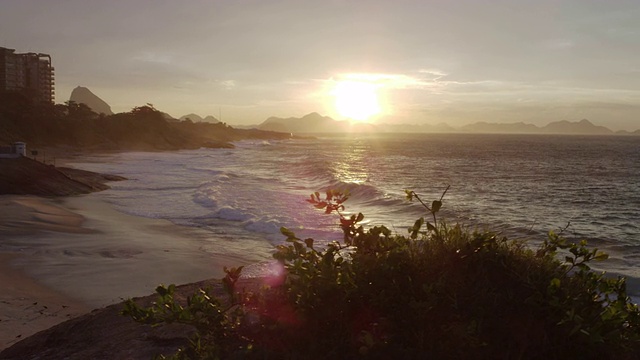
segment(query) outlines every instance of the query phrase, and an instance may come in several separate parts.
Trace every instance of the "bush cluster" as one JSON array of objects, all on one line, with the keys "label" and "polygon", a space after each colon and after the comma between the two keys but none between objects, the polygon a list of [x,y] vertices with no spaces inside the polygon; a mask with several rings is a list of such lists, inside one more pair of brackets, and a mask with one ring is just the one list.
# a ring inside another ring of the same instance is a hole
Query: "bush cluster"
[{"label": "bush cluster", "polygon": [[226,270],[227,276],[222,280],[229,297],[219,300],[204,289],[189,298],[187,304],[178,304],[173,297],[174,287],[158,287],[159,300],[150,308],[141,308],[129,300],[123,312],[138,321],[153,324],[175,322],[191,324],[197,329],[190,346],[172,356],[177,359],[257,358],[262,359],[425,359],[500,359],[635,358],[640,348],[640,312],[627,295],[624,278],[613,279],[590,270],[589,261],[606,259],[606,255],[581,243],[570,243],[552,232],[537,250],[494,233],[471,231],[460,225],[449,225],[437,219],[436,214],[442,205],[442,198],[426,205],[414,192],[407,191],[408,198],[418,200],[428,210],[429,220],[419,219],[406,235],[395,234],[382,225],[367,229],[360,225],[363,214],[344,215],[345,194],[328,191],[323,200],[317,192],[308,201],[318,208],[339,215],[344,238],[321,248],[314,246],[314,239],[301,239],[283,227],[286,244],[278,246],[274,256],[284,271],[257,292],[236,289],[242,268]]}]

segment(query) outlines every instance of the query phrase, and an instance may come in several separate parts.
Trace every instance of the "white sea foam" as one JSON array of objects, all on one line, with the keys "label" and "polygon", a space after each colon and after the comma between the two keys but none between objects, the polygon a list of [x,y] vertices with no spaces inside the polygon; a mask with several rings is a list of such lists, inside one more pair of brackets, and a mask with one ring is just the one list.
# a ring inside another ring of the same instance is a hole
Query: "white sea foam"
[{"label": "white sea foam", "polygon": [[214,216],[221,219],[235,221],[246,221],[252,218],[253,216],[252,214],[244,212],[241,210],[230,207],[225,206],[216,211],[213,215]]},{"label": "white sea foam", "polygon": [[[640,245],[640,190],[640,138],[630,137],[601,138],[565,137],[449,135],[400,136],[402,137],[270,141],[268,146],[261,140],[239,141],[234,149],[204,149],[165,153],[127,153],[113,155],[113,162],[77,164],[83,168],[122,175],[132,180],[114,183],[106,194],[117,209],[141,216],[162,218],[206,228],[211,220],[226,221],[214,236],[232,234],[236,238],[262,237],[276,245],[284,240],[279,231],[281,226],[292,228],[302,237],[341,238],[336,215],[325,215],[305,202],[310,193],[333,188],[348,189],[353,196],[345,205],[348,213],[364,212],[369,225],[386,224],[402,234],[417,217],[425,215],[425,210],[416,202],[409,204],[404,199],[404,189],[416,190],[427,203],[440,197],[447,186],[452,185],[445,198],[442,213],[450,222],[460,220],[473,226],[499,226],[504,232],[541,238],[550,230],[563,228],[570,221],[569,234],[603,243]],[[640,265],[640,250],[617,254],[629,268]]]}]

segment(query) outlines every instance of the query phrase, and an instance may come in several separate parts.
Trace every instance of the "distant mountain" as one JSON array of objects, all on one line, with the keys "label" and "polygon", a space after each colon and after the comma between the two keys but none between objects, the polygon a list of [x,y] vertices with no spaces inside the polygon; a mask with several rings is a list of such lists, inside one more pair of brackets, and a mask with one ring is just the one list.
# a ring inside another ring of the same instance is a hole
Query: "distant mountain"
[{"label": "distant mountain", "polygon": [[163,119],[164,119],[169,122],[178,122],[181,120],[176,119],[172,116],[169,114],[165,112],[161,112]]},{"label": "distant mountain", "polygon": [[540,133],[540,128],[532,124],[527,124],[522,122],[512,123],[498,123],[476,122],[478,123],[469,124],[461,127],[459,130],[464,132],[481,133],[505,134],[530,133]]},{"label": "distant mountain", "polygon": [[616,132],[617,135],[632,135],[636,136],[640,135],[640,128],[639,130],[631,131],[621,130]]},{"label": "distant mountain", "polygon": [[209,115],[204,118],[203,118],[198,115],[194,113],[190,113],[192,114],[185,115],[179,118],[179,120],[183,121],[189,119],[194,122],[202,122],[217,123],[221,122],[218,119],[213,116]]},{"label": "distant mountain", "polygon": [[442,123],[434,125],[428,124],[392,124],[380,123],[382,124],[371,125],[376,131],[390,133],[450,133],[459,132],[459,130],[448,125],[449,124]]},{"label": "distant mountain", "polygon": [[202,122],[203,120],[203,118],[198,115],[194,113],[193,113],[182,116],[182,117],[179,118],[179,120],[183,121],[188,119],[194,122]]},{"label": "distant mountain", "polygon": [[294,117],[286,118],[270,117],[258,126],[257,129],[267,131],[272,131],[294,133],[338,133],[347,131],[352,124],[348,122],[335,120],[330,117],[321,115],[315,112],[314,112],[299,118]]},{"label": "distant mountain", "polygon": [[496,123],[478,122],[460,127],[458,132],[477,133],[508,134],[554,134],[577,135],[605,135],[614,134],[613,131],[603,126],[599,126],[595,125],[588,120],[584,119],[578,122],[573,122],[564,120],[560,121],[552,122],[543,127],[539,127],[534,125],[521,122],[515,123]]},{"label": "distant mountain", "polygon": [[271,117],[259,125],[243,126],[236,126],[240,128],[256,128],[262,130],[290,133],[339,133],[356,131],[360,133],[376,132],[389,133],[473,133],[496,134],[553,134],[576,135],[640,135],[640,130],[632,132],[624,131],[615,132],[603,126],[595,125],[587,119],[574,122],[564,120],[552,122],[542,127],[523,122],[507,123],[491,123],[482,121],[458,127],[453,127],[443,123],[435,125],[427,124],[389,124],[383,123],[373,124],[345,121],[338,121],[314,112],[300,118],[292,117],[287,118]]},{"label": "distant mountain", "polygon": [[550,123],[540,129],[545,133],[550,134],[570,134],[593,135],[604,135],[613,134],[613,131],[603,126],[597,126],[586,119],[584,119],[578,122],[572,122],[564,120]]},{"label": "distant mountain", "polygon": [[72,92],[69,100],[79,104],[82,103],[88,106],[93,111],[99,114],[112,115],[113,113],[109,105],[104,101],[96,95],[91,92],[88,88],[79,86],[74,88]]}]

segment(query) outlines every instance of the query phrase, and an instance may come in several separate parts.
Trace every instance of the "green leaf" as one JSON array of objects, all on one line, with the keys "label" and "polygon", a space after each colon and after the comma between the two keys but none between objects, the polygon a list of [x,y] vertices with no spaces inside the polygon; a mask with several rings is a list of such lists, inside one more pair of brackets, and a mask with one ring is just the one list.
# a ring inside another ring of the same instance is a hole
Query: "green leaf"
[{"label": "green leaf", "polygon": [[602,252],[598,252],[594,258],[593,259],[597,261],[600,261],[605,260],[609,258],[609,255],[606,253]]},{"label": "green leaf", "polygon": [[168,289],[164,286],[163,285],[159,285],[156,289],[156,291],[159,295],[164,297],[166,295],[170,293]]},{"label": "green leaf", "polygon": [[314,239],[310,238],[308,238],[304,240],[305,243],[307,247],[312,249],[313,247]]},{"label": "green leaf", "polygon": [[280,232],[284,235],[288,237],[295,237],[295,235],[292,231],[285,227],[281,227],[280,230]]},{"label": "green leaf", "polygon": [[404,192],[405,190],[406,198],[407,200],[412,201],[414,196],[414,192],[411,190],[409,190],[405,189]]},{"label": "green leaf", "polygon": [[414,223],[413,227],[409,228],[410,236],[412,239],[416,239],[421,228],[424,223],[424,219],[425,218],[421,217]]},{"label": "green leaf", "polygon": [[442,206],[442,202],[438,200],[436,200],[432,202],[431,212],[435,214],[436,213],[439,211]]},{"label": "green leaf", "polygon": [[303,247],[301,243],[296,241],[297,242],[293,242],[294,247],[296,251],[298,254],[302,254],[306,253],[306,249]]}]

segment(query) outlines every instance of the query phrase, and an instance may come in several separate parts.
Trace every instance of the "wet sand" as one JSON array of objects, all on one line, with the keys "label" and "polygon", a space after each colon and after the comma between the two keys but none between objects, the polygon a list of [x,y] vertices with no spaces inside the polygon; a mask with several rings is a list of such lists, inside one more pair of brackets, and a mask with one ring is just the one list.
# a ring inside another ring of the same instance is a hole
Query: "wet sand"
[{"label": "wet sand", "polygon": [[0,350],[37,332],[50,327],[68,319],[84,314],[92,309],[87,305],[45,286],[11,266],[16,259],[20,258],[21,254],[9,253],[0,253],[0,286],[3,290],[0,294]]},{"label": "wet sand", "polygon": [[223,242],[213,247],[209,232],[178,226],[167,221],[129,216],[113,209],[100,192],[86,195],[55,199],[30,196],[0,195],[0,286],[3,290],[0,296],[0,351],[19,340],[70,318],[85,314],[93,309],[116,303],[127,298],[152,294],[158,284],[183,284],[223,276],[223,266],[237,266],[252,263],[255,259],[227,252]]},{"label": "wet sand", "polygon": [[44,285],[17,268],[15,264],[26,256],[19,246],[21,239],[39,234],[44,231],[55,231],[69,233],[85,233],[91,231],[81,227],[84,218],[57,205],[53,201],[29,196],[0,196],[0,287],[2,291],[0,295],[0,350],[32,334],[66,320],[83,314],[91,310],[88,305],[51,288]]}]

